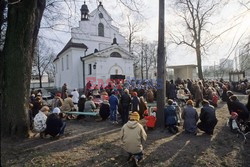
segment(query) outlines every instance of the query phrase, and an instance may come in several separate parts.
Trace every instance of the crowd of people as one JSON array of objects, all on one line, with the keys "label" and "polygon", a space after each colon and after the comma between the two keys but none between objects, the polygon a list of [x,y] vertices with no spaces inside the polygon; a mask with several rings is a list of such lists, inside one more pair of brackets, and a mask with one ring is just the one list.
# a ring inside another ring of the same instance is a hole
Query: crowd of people
[{"label": "crowd of people", "polygon": [[[102,121],[108,120],[113,124],[122,124],[122,141],[129,156],[129,160],[133,159],[137,164],[142,158],[142,141],[146,140],[147,135],[143,129],[154,128],[156,123],[157,107],[151,108],[147,106],[154,103],[156,99],[157,89],[156,85],[151,82],[141,82],[121,80],[110,81],[106,87],[95,85],[90,82],[87,83],[85,91],[83,91],[81,97],[76,89],[69,93],[67,88],[67,84],[63,84],[62,91],[56,94],[50,106],[44,106],[40,92],[31,94],[30,103],[30,110],[31,128],[40,133],[41,138],[48,134],[54,137],[63,135],[66,124],[63,120],[63,113],[72,111],[85,112],[99,112]],[[181,124],[183,121],[183,127],[186,133],[196,135],[199,129],[209,135],[213,135],[214,129],[217,123],[216,112],[216,108],[219,100],[226,102],[228,106],[229,114],[233,112],[238,114],[240,119],[246,121],[249,119],[250,105],[250,95],[248,95],[248,103],[245,105],[238,100],[231,90],[233,86],[230,82],[222,81],[208,81],[196,80],[198,81],[176,79],[176,81],[166,81],[166,105],[164,110],[165,120],[165,125],[170,133],[175,134],[178,132]],[[67,119],[80,119],[85,116],[73,117],[72,115]],[[202,106],[199,115],[197,110],[200,106],[200,102]],[[145,125],[140,124],[141,120],[146,120]],[[49,109],[53,112],[49,114]],[[250,85],[247,81],[246,85]]]}]

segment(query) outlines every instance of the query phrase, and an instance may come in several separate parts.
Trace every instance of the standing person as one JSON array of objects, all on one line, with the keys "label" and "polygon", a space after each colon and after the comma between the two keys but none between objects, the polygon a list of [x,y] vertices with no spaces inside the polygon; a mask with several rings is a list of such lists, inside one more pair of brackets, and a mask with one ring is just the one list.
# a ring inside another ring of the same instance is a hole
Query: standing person
[{"label": "standing person", "polygon": [[61,107],[63,103],[63,101],[61,97],[61,93],[56,93],[56,94],[53,100],[52,101],[52,105],[51,106],[52,110],[57,107]]},{"label": "standing person", "polygon": [[59,114],[60,114],[60,110],[57,106],[53,111],[52,114],[49,115],[47,119],[46,124],[45,135],[49,134],[50,135],[53,137],[56,137],[58,135],[60,136],[64,134],[64,130],[66,126],[66,123],[62,121],[62,119]]},{"label": "standing person", "polygon": [[131,98],[129,94],[129,90],[127,88],[126,90],[125,88],[124,93],[121,97],[122,113],[121,115],[122,119],[122,123],[123,125],[128,122],[129,112],[129,107],[131,102]]},{"label": "standing person", "polygon": [[169,99],[176,99],[176,86],[173,81],[173,80],[170,81],[169,90]]},{"label": "standing person", "polygon": [[144,115],[144,111],[147,110],[147,103],[145,101],[143,96],[140,97],[139,107],[139,111],[140,119],[143,119]]},{"label": "standing person", "polygon": [[113,91],[112,90],[111,95],[109,99],[110,107],[110,119],[112,123],[112,124],[116,124],[118,123],[117,121],[116,114],[117,116],[118,104],[118,99],[115,95],[115,92]]},{"label": "standing person", "polygon": [[134,166],[138,166],[139,161],[142,160],[143,156],[143,147],[142,142],[145,141],[146,141],[147,135],[142,125],[138,122],[139,120],[139,115],[137,112],[133,112],[130,116],[130,120],[124,125],[123,126],[121,130],[121,139],[123,146],[124,150],[129,154],[128,161],[133,157],[134,165]]},{"label": "standing person", "polygon": [[77,106],[79,98],[79,94],[76,88],[71,92],[72,98],[72,100],[74,104],[75,108],[77,108]]},{"label": "standing person", "polygon": [[195,94],[195,103],[196,103],[195,107],[198,108],[200,103],[203,99],[203,91],[202,93],[201,88],[198,83],[197,81],[194,86]]},{"label": "standing person", "polygon": [[178,123],[177,121],[178,117],[177,119],[176,109],[174,105],[173,106],[173,101],[174,100],[170,99],[168,101],[168,106],[164,108],[165,119],[165,123],[168,128],[169,132],[175,134],[178,132],[177,123]]},{"label": "standing person", "polygon": [[68,97],[67,92],[67,84],[65,82],[64,85],[62,87],[62,98],[63,100]]},{"label": "standing person", "polygon": [[197,133],[197,125],[196,125],[199,118],[198,119],[198,114],[196,110],[193,106],[194,106],[194,102],[192,100],[188,100],[186,104],[187,104],[187,107],[184,108],[182,115],[182,119],[184,120],[184,124],[183,126],[185,130],[186,133],[190,133],[196,135]]},{"label": "standing person", "polygon": [[103,121],[107,119],[109,117],[110,113],[110,105],[108,99],[109,101],[109,97],[108,96],[104,96],[104,99],[100,106],[100,109],[99,114],[101,117]]},{"label": "standing person", "polygon": [[140,101],[137,95],[137,92],[133,92],[133,96],[131,102],[132,108],[132,112],[136,112],[134,111],[138,112],[139,110],[139,101]]},{"label": "standing person", "polygon": [[200,118],[201,122],[198,123],[197,127],[201,130],[210,135],[212,135],[214,130],[215,125],[216,127],[217,121],[215,110],[213,106],[209,105],[209,102],[207,100],[203,100],[202,102],[202,106],[203,106],[201,109]]},{"label": "standing person", "polygon": [[44,132],[46,128],[46,124],[47,116],[49,111],[49,107],[47,106],[43,106],[36,115],[34,119],[34,130],[39,133],[40,133],[40,137],[43,138],[44,136]]}]

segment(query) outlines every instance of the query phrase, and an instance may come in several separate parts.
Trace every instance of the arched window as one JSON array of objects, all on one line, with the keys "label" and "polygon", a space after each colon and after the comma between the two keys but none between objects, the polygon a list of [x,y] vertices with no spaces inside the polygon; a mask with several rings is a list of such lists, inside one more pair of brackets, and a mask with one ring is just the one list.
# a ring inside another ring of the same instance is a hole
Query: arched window
[{"label": "arched window", "polygon": [[104,37],[104,25],[101,23],[99,23],[98,26],[98,36],[100,36]]},{"label": "arched window", "polygon": [[116,52],[112,52],[110,55],[110,57],[115,57],[120,58],[123,57],[119,54],[121,53]]}]

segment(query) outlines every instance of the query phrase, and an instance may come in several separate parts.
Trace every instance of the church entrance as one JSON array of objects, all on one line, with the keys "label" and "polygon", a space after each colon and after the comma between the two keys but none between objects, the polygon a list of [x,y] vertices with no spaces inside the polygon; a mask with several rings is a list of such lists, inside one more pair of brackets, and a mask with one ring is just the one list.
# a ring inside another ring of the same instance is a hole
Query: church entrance
[{"label": "church entrance", "polygon": [[110,79],[112,80],[117,79],[125,79],[125,75],[110,75]]}]

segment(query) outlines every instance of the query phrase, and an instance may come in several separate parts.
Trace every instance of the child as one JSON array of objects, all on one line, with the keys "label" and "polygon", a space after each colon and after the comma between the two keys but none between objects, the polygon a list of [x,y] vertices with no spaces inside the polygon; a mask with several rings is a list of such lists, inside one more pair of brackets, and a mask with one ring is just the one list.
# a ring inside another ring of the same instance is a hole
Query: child
[{"label": "child", "polygon": [[132,158],[133,158],[134,164],[134,166],[138,166],[138,162],[143,159],[143,155],[142,151],[143,151],[142,141],[146,141],[147,135],[144,130],[142,125],[138,122],[140,118],[139,114],[137,112],[133,112],[130,116],[130,120],[122,127],[121,132],[121,139],[125,150],[129,155],[128,161],[129,160]]}]

